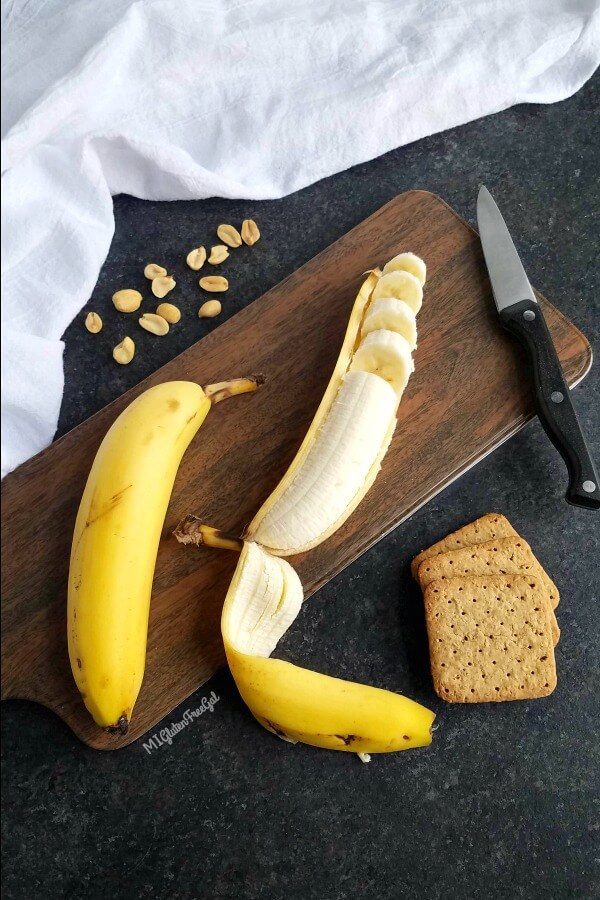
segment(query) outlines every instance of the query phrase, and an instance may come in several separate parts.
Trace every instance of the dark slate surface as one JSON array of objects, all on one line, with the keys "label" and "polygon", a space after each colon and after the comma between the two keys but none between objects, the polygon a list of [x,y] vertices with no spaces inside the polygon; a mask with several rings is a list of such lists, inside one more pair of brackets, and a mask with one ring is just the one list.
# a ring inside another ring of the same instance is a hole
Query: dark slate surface
[{"label": "dark slate surface", "polygon": [[[432,749],[377,758],[367,767],[351,756],[289,746],[262,732],[245,710],[227,673],[220,674],[172,714],[163,728],[214,691],[220,702],[164,746],[148,756],[141,741],[120,752],[104,754],[85,748],[52,713],[24,701],[4,704],[4,886],[8,897],[316,898],[477,897],[598,897],[598,822],[593,809],[598,797],[599,516],[563,503],[564,468],[537,421],[452,486],[325,588],[303,610],[280,652],[306,666],[404,691],[438,710],[440,727]],[[178,261],[190,247],[208,240],[216,223],[255,217],[264,236],[253,252],[239,254],[228,267],[234,286],[224,304],[228,316],[266,290],[398,193],[415,187],[436,191],[472,223],[479,182],[487,183],[511,222],[531,278],[599,347],[598,211],[597,163],[599,78],[572,98],[558,105],[519,107],[397,150],[277,202],[225,202],[149,203],[122,196],[116,199],[116,237],[89,307],[108,314],[114,287],[140,284],[139,267],[146,260],[171,261],[181,277],[177,300],[188,314],[196,311],[199,296],[192,277]],[[562,591],[558,689],[551,699],[531,703],[444,707],[433,696],[428,670],[421,603],[406,567],[416,550],[488,510],[502,510],[534,546]],[[167,341],[138,333],[140,354],[129,368],[116,368],[108,356],[120,328],[114,315],[98,340],[82,330],[83,312],[66,333],[66,389],[59,430],[62,434],[215,326],[189,316]],[[597,453],[599,443],[598,366],[576,391],[576,403]]]}]

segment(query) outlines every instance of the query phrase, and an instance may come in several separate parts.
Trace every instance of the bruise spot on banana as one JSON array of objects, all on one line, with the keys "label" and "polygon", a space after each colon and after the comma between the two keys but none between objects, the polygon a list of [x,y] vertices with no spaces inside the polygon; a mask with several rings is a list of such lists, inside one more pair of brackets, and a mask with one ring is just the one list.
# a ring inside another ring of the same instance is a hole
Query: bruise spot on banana
[{"label": "bruise spot on banana", "polygon": [[350,734],[344,735],[336,734],[334,736],[343,742],[345,746],[349,746],[358,739],[358,736],[354,734]]},{"label": "bruise spot on banana", "polygon": [[174,399],[170,399],[167,404],[170,411],[175,411],[180,407],[180,403],[178,400]]},{"label": "bruise spot on banana", "polygon": [[[93,524],[106,515],[113,511],[121,501],[126,491],[130,489],[133,485],[131,483],[112,495],[108,504],[100,511],[94,515],[89,517],[85,524],[85,528],[89,528]],[[93,499],[90,508],[90,513],[94,507],[94,503]]]},{"label": "bruise spot on banana", "polygon": [[76,661],[77,663],[78,668],[81,669],[82,667],[82,662],[80,658],[78,657]]}]

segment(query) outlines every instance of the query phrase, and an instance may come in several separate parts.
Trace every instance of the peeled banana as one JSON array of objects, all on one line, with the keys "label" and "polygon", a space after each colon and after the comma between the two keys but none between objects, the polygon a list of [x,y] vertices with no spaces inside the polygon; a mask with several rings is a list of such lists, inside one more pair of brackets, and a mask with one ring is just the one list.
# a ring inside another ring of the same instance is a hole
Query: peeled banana
[{"label": "peeled banana", "polygon": [[260,544],[275,555],[286,556],[307,551],[321,543],[338,529],[358,505],[374,481],[395,430],[397,407],[413,369],[412,353],[417,341],[416,315],[421,307],[426,270],[425,263],[413,253],[401,253],[385,265],[383,273],[376,269],[368,274],[354,303],[341,351],[328,386],[308,432],[288,470],[246,529],[245,537]]},{"label": "peeled banana", "polygon": [[255,390],[260,379],[248,378],[202,387],[192,382],[179,381],[160,384],[144,392],[121,413],[104,438],[93,462],[77,515],[71,553],[68,590],[68,650],[73,674],[86,706],[98,725],[125,734],[143,680],[149,607],[154,569],[164,518],[181,457],[214,403],[233,395]]},{"label": "peeled banana", "polygon": [[259,723],[282,739],[330,749],[361,754],[384,753],[431,744],[434,714],[414,701],[392,692],[335,678],[268,657],[300,611],[303,598],[302,586],[296,572],[286,560],[271,555],[256,544],[233,539],[201,524],[190,516],[178,529],[177,536],[184,542],[241,550],[240,557],[224,603],[222,618],[222,633],[228,664],[242,698]]}]

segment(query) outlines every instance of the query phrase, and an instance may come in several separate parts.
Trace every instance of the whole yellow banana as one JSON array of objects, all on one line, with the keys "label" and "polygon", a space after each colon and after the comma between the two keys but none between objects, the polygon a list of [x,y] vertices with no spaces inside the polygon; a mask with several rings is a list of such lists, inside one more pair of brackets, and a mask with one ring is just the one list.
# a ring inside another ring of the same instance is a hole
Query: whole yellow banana
[{"label": "whole yellow banana", "polygon": [[250,378],[225,382],[203,388],[193,382],[179,381],[160,384],[144,392],[123,411],[108,431],[95,457],[78,511],[71,552],[68,592],[68,650],[73,674],[86,706],[98,725],[125,734],[142,682],[145,665],[148,616],[153,576],[160,537],[173,484],[184,451],[206,417],[213,403],[232,395],[255,390],[259,381]]}]

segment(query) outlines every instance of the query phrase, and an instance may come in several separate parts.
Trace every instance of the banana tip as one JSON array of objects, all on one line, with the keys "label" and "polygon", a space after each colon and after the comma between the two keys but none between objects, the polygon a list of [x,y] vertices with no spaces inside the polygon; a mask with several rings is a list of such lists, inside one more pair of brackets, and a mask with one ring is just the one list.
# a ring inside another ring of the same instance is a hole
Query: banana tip
[{"label": "banana tip", "polygon": [[126,735],[129,727],[129,721],[127,716],[124,712],[114,725],[107,726],[106,731],[111,734]]}]

